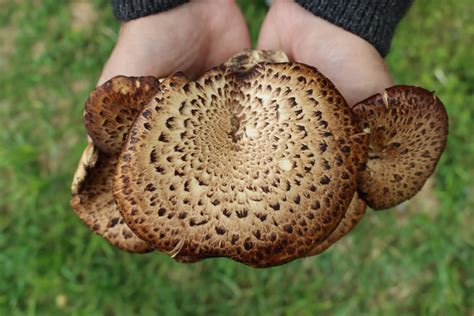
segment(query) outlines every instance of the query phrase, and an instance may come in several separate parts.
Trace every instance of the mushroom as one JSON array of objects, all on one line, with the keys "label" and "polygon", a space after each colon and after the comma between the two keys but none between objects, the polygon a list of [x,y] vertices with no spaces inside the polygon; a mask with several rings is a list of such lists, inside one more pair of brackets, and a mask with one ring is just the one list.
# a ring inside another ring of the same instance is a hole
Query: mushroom
[{"label": "mushroom", "polygon": [[401,86],[396,86],[386,89],[383,95],[378,94],[361,101],[351,109],[364,129],[370,136],[368,159],[366,166],[360,175],[358,183],[358,191],[367,202],[369,206],[375,209],[384,209],[393,207],[414,196],[422,187],[434,170],[446,143],[448,128],[448,119],[446,111],[440,100],[431,92],[419,87]]},{"label": "mushroom", "polygon": [[90,141],[83,153],[72,184],[72,206],[84,223],[112,244],[124,250],[132,252],[146,252],[152,249],[147,243],[137,237],[134,232],[129,229],[118,210],[112,192],[112,182],[118,156],[131,124],[145,103],[159,91],[159,81],[153,77],[129,77],[119,76],[108,81],[92,92],[85,106],[84,119],[86,128],[90,137]]},{"label": "mushroom", "polygon": [[181,73],[161,81],[153,77],[132,77],[116,76],[93,91],[85,105],[84,120],[89,137],[89,143],[84,151],[74,177],[72,188],[72,198],[71,203],[75,211],[88,227],[118,248],[131,252],[147,252],[153,249],[149,244],[137,237],[135,233],[126,225],[117,207],[112,190],[112,183],[117,163],[117,159],[132,123],[142,108],[152,97],[156,97],[161,91],[166,91],[183,82],[184,78]]},{"label": "mushroom", "polygon": [[[362,218],[367,204],[375,208],[389,207],[413,196],[431,173],[444,147],[447,130],[447,122],[443,106],[432,94],[418,88],[398,87],[388,89],[385,96],[374,96],[359,103],[351,109],[331,81],[311,66],[292,62],[281,52],[247,50],[236,55],[222,65],[212,69],[196,80],[188,80],[181,73],[158,83],[157,79],[149,77],[136,78],[116,77],[93,92],[85,107],[85,124],[94,145],[88,145],[83,163],[78,170],[79,176],[73,192],[73,206],[86,223],[113,244],[125,249],[138,252],[155,248],[182,262],[192,262],[210,257],[226,257],[256,267],[269,267],[322,252],[351,230]],[[107,227],[111,220],[119,224],[142,248],[132,247],[130,240],[124,248],[124,238]],[[405,172],[414,165],[417,169],[403,175],[403,195],[399,193],[386,177]],[[432,116],[426,115],[425,109],[436,109]],[[420,147],[429,146],[429,157]],[[406,112],[412,120],[399,118]],[[396,129],[401,121],[408,128]],[[385,195],[385,187],[395,190]],[[410,152],[410,159],[405,159],[406,149]],[[93,225],[97,222],[105,223],[98,228]]]},{"label": "mushroom", "polygon": [[217,67],[195,81],[190,81],[178,89],[161,94],[145,106],[133,125],[119,159],[114,184],[114,194],[125,221],[138,236],[160,250],[178,258],[182,256],[197,258],[224,256],[254,266],[264,266],[284,263],[299,257],[312,249],[318,241],[323,241],[342,219],[356,189],[356,175],[365,152],[357,151],[356,136],[363,131],[356,123],[345,101],[329,80],[310,66],[295,63],[279,64],[260,63],[250,68]]}]

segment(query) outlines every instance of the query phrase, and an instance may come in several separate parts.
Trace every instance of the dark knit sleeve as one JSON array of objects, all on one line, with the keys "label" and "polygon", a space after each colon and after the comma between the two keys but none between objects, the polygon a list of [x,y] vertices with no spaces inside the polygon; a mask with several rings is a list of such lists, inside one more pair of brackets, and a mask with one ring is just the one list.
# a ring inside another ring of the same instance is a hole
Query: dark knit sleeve
[{"label": "dark knit sleeve", "polygon": [[114,15],[118,20],[123,21],[127,21],[172,9],[173,8],[185,3],[189,1],[185,0],[111,0]]},{"label": "dark knit sleeve", "polygon": [[371,43],[379,52],[382,56],[386,56],[389,50],[391,41],[397,25],[410,6],[413,0],[296,0],[297,3],[307,10],[320,17],[348,31],[357,35]]}]

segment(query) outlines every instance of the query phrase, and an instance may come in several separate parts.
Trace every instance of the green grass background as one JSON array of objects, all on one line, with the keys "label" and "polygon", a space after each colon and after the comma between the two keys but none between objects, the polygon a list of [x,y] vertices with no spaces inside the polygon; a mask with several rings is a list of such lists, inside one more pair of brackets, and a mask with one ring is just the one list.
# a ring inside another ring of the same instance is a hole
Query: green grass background
[{"label": "green grass background", "polygon": [[[223,259],[213,259],[190,265],[178,264],[163,254],[134,255],[119,251],[85,228],[69,206],[71,178],[86,140],[82,120],[82,108],[116,39],[118,27],[106,0],[91,2],[84,6],[66,1],[0,1],[0,315],[298,315],[474,315],[474,141],[474,19],[474,4],[472,0],[441,1],[417,0],[399,27],[387,62],[396,82],[423,86],[436,91],[447,107],[450,118],[450,133],[447,147],[433,179],[420,196],[396,209],[383,212],[369,212],[356,229],[324,254],[271,269],[257,270]],[[241,0],[241,4],[255,40],[266,9],[262,1]]]}]

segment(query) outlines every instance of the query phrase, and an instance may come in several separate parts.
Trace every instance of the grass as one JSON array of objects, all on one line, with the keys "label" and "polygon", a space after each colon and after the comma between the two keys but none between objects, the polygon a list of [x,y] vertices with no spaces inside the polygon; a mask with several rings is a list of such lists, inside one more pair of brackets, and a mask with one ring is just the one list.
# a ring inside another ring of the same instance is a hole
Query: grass
[{"label": "grass", "polygon": [[[420,196],[397,209],[379,213],[370,212],[355,230],[322,255],[266,270],[255,270],[225,259],[208,260],[192,265],[180,265],[161,254],[134,255],[115,250],[99,237],[90,233],[73,213],[69,205],[71,177],[86,140],[82,122],[82,107],[97,78],[117,35],[117,25],[106,0],[82,8],[73,3],[50,0],[0,2],[0,247],[0,315],[214,315],[355,315],[474,315],[474,143],[471,136],[474,123],[474,64],[472,56],[474,33],[472,0],[459,0],[446,2],[418,0],[400,25],[387,60],[396,82],[424,86],[436,91],[447,106],[450,118],[450,134],[447,147],[433,179]],[[266,9],[262,1],[241,1],[241,5],[250,24],[254,41]]]}]

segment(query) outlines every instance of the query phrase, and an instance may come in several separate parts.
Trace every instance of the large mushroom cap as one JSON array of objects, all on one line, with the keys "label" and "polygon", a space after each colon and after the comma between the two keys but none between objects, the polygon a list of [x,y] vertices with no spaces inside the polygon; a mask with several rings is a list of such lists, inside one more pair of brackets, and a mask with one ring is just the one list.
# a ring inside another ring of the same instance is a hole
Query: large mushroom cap
[{"label": "large mushroom cap", "polygon": [[363,128],[369,135],[369,155],[365,170],[361,172],[358,188],[360,194],[373,209],[383,209],[392,207],[414,196],[433,172],[446,143],[448,128],[448,118],[443,104],[433,93],[421,88],[406,86],[395,86],[387,89],[383,95],[377,94],[355,105],[352,109]]},{"label": "large mushroom cap", "polygon": [[357,170],[364,160],[362,130],[357,126],[345,101],[329,80],[312,67],[295,63],[275,64],[262,63],[250,68],[219,67],[169,93],[162,93],[145,106],[133,125],[119,160],[114,185],[114,194],[126,223],[138,236],[158,249],[176,257],[199,259],[208,257],[225,256],[250,265],[260,267],[280,264],[302,256],[327,238],[340,222],[355,192]]}]

